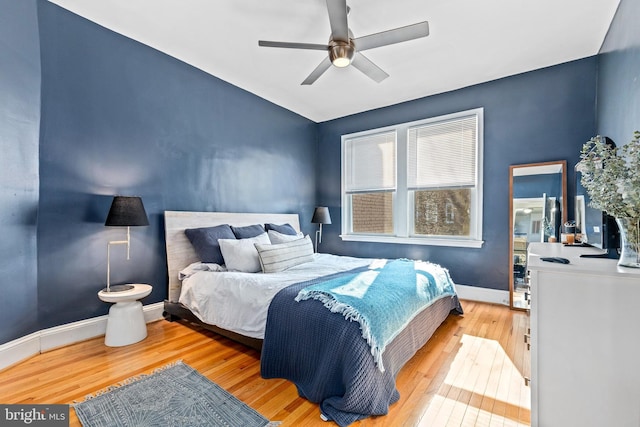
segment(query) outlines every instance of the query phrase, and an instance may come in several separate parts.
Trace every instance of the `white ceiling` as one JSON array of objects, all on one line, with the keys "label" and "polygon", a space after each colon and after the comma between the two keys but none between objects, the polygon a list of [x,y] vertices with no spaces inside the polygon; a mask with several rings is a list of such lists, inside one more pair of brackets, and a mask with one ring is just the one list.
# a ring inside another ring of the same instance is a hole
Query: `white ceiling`
[{"label": "white ceiling", "polygon": [[324,58],[325,52],[258,47],[258,39],[326,44],[330,32],[325,0],[100,0],[49,0],[54,3],[103,26],[168,54],[232,84],[310,119],[319,122],[460,88],[597,54],[618,6],[618,0],[350,0],[349,27],[357,37],[427,20],[430,26],[429,37],[366,51],[366,56],[391,76],[378,84],[351,66],[343,69],[332,67],[311,86],[299,85]]}]

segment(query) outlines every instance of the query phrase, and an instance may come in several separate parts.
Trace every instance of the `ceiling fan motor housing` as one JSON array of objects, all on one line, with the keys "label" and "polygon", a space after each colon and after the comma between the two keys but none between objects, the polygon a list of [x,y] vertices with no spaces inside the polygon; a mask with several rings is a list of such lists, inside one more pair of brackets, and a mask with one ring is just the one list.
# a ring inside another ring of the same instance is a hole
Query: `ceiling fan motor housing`
[{"label": "ceiling fan motor housing", "polygon": [[354,56],[355,52],[355,45],[352,39],[348,40],[350,41],[334,40],[330,41],[329,48],[329,56],[331,61],[334,66],[342,68],[348,66],[351,62]]}]

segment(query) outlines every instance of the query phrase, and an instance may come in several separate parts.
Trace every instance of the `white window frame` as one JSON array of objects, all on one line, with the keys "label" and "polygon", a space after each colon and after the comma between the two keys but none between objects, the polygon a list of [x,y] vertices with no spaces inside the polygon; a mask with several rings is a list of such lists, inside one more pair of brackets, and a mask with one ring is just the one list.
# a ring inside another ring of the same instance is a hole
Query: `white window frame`
[{"label": "white window frame", "polygon": [[[348,241],[407,244],[477,248],[481,248],[484,242],[482,238],[483,188],[483,107],[440,116],[345,135],[341,137],[341,179],[342,209],[341,240]],[[476,187],[472,190],[470,236],[465,237],[457,236],[421,236],[412,234],[413,214],[414,210],[409,195],[407,180],[408,135],[410,128],[421,126],[440,121],[466,117],[473,115],[477,116],[476,174]],[[351,229],[352,222],[349,195],[346,191],[345,186],[346,173],[345,168],[345,159],[346,141],[355,138],[391,131],[396,132],[396,189],[393,195],[394,229],[394,235],[372,234],[361,234],[353,233]]]}]

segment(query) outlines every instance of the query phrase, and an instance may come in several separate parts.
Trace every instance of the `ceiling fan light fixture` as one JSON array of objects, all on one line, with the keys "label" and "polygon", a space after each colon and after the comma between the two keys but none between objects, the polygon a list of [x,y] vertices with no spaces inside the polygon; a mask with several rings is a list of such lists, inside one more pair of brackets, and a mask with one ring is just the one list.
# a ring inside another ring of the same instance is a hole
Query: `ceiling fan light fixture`
[{"label": "ceiling fan light fixture", "polygon": [[339,68],[343,68],[348,66],[351,62],[349,58],[345,57],[336,57],[338,58],[334,58],[332,62],[333,65]]},{"label": "ceiling fan light fixture", "polygon": [[349,66],[354,56],[355,52],[355,45],[351,39],[348,43],[343,41],[335,41],[331,42],[329,50],[329,56],[331,61],[333,65],[339,68],[343,68]]}]

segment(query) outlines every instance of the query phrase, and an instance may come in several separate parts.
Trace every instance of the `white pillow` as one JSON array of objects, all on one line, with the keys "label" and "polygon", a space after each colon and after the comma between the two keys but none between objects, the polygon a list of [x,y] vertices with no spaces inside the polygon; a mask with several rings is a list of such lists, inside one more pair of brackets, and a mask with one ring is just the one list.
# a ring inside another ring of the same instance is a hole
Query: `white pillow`
[{"label": "white pillow", "polygon": [[254,237],[242,239],[219,239],[220,249],[225,262],[225,265],[228,271],[235,271],[253,273],[261,271],[261,266],[255,244],[270,244],[269,238],[266,232]]},{"label": "white pillow", "polygon": [[272,244],[278,244],[300,239],[304,237],[304,235],[301,231],[294,235],[285,234],[278,232],[274,230],[268,230],[268,236]]},{"label": "white pillow", "polygon": [[286,243],[266,245],[257,243],[255,246],[258,252],[260,264],[264,273],[272,273],[279,272],[300,264],[313,261],[314,257],[313,246],[308,235],[303,238],[291,241]]}]

